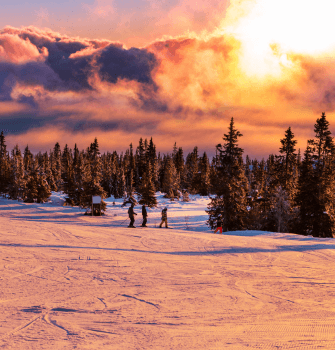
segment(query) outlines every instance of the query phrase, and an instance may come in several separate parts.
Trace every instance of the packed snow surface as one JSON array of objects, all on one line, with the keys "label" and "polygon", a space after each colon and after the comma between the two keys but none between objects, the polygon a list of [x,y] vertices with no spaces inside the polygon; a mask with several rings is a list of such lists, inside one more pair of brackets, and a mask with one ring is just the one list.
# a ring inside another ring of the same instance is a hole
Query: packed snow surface
[{"label": "packed snow surface", "polygon": [[[208,197],[191,196],[191,202],[169,202],[158,192],[159,208],[148,210],[148,228],[128,228],[127,208],[121,208],[121,200],[108,199],[106,215],[99,217],[85,216],[82,209],[62,206],[64,195],[53,192],[50,202],[45,204],[29,204],[0,198],[0,270],[0,349],[228,349],[335,349],[335,268],[334,240],[256,231],[229,232],[224,234],[215,234],[206,227]],[[159,228],[161,208],[168,206],[168,219],[171,229]],[[137,227],[141,222],[141,206],[135,206]]]}]

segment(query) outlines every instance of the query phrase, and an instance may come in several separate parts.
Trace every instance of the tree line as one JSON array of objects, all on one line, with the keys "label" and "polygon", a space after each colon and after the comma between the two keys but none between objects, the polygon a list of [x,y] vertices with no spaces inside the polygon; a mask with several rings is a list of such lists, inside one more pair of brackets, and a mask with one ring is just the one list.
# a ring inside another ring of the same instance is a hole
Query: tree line
[{"label": "tree line", "polygon": [[[243,156],[243,149],[238,146],[238,139],[243,136],[236,128],[232,117],[222,143],[216,145],[216,154],[210,161],[205,151],[201,156],[196,146],[185,158],[183,149],[175,144],[171,153],[163,154],[157,153],[153,140],[140,139],[138,146],[134,149],[132,144],[124,153],[100,153],[97,139],[86,149],[80,151],[76,144],[72,150],[66,144],[63,150],[58,143],[48,152],[33,155],[27,146],[22,153],[17,145],[9,152],[7,148],[3,131],[0,136],[0,193],[8,198],[41,203],[46,202],[53,191],[63,191],[66,195],[66,204],[90,209],[93,194],[106,198],[108,197],[124,198],[124,203],[137,201],[134,196],[136,192],[140,203],[152,207],[157,205],[155,191],[162,191],[169,200],[188,200],[189,194],[210,195],[210,202],[208,206],[208,225],[213,229],[220,226],[226,231],[251,229],[281,232],[290,232],[321,237],[333,237],[335,226],[334,192],[335,188],[335,148],[325,113],[314,124],[315,139],[308,140],[307,148],[302,156],[296,149],[297,142],[290,127],[286,131],[279,143],[279,155],[271,155],[266,159],[258,160]],[[107,207],[103,201],[103,211]]]}]

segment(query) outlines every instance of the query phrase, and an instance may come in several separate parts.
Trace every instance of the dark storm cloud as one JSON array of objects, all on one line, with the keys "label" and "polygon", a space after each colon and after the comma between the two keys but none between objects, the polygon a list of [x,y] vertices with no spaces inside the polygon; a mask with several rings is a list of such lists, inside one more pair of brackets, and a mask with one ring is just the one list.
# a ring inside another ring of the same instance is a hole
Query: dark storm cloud
[{"label": "dark storm cloud", "polygon": [[176,115],[185,114],[189,111],[189,108],[186,107],[186,108],[181,105],[175,106],[171,106],[166,102],[160,100],[159,96],[158,96],[153,93],[148,96],[148,94],[144,94],[140,93],[138,96],[138,100],[134,100],[132,101],[132,105],[139,109],[142,109],[143,111],[150,112],[155,112],[165,114],[163,113],[168,113]]},{"label": "dark storm cloud", "polygon": [[65,88],[69,90],[78,91],[84,89],[92,89],[88,81],[88,76],[90,72],[90,67],[91,57],[70,58],[71,55],[88,47],[89,46],[77,41],[64,41],[60,38],[50,38],[46,36],[42,36],[31,32],[22,32],[18,36],[26,41],[27,37],[31,43],[37,47],[41,52],[44,47],[48,50],[48,55],[46,59],[45,64],[51,68],[58,76],[62,83],[58,85],[51,85],[47,88],[50,90],[64,90]]},{"label": "dark storm cloud", "polygon": [[100,129],[105,131],[114,130],[118,128],[118,123],[114,121],[104,121],[84,120],[80,120],[78,121],[71,121],[66,123],[66,128],[72,130],[73,132],[77,132],[88,131],[96,129]]},{"label": "dark storm cloud", "polygon": [[[144,122],[140,120],[134,121],[130,124],[129,122],[121,120],[105,121],[83,120],[79,121],[72,121],[66,122],[66,129],[70,130],[74,133],[81,132],[96,130],[102,130],[105,132],[117,130],[120,130],[128,132],[132,132],[135,128],[137,129],[144,128],[147,130],[154,130],[157,126],[159,122]],[[55,125],[62,126],[62,123],[55,121]]]},{"label": "dark storm cloud", "polygon": [[10,95],[12,90],[15,85],[15,77],[11,71],[10,69],[11,65],[4,65],[0,64],[0,101],[8,101],[12,100]]},{"label": "dark storm cloud", "polygon": [[149,97],[148,94],[142,94],[138,95],[139,99],[133,101],[133,105],[138,108],[140,108],[146,111],[151,112],[166,113],[171,111],[168,104],[161,101],[153,94],[149,94],[151,95]]},{"label": "dark storm cloud", "polygon": [[38,103],[35,100],[34,96],[30,95],[26,95],[20,94],[17,100],[20,103],[28,104],[29,105],[33,108],[37,108],[38,107]]},{"label": "dark storm cloud", "polygon": [[132,48],[128,50],[112,45],[110,45],[103,49],[102,49],[97,59],[97,63],[100,67],[99,73],[102,80],[112,83],[117,83],[118,78],[139,81],[137,82],[148,84],[154,84],[152,78],[151,71],[156,67],[157,63],[156,56],[145,49]]},{"label": "dark storm cloud", "polygon": [[[44,87],[50,90],[60,90],[60,88],[65,89],[65,87],[63,83],[51,68],[47,66],[41,62],[29,62],[20,65],[12,63],[4,62],[0,62],[0,101],[8,101],[12,99],[10,95],[14,87],[16,82],[22,83],[26,85],[39,85]],[[21,101],[25,103],[27,101]]]},{"label": "dark storm cloud", "polygon": [[23,113],[14,114],[12,112],[10,116],[2,116],[0,119],[0,130],[10,134],[17,135],[25,132],[33,128],[38,128],[42,127],[47,124],[47,119],[41,118],[43,117],[38,117],[34,114],[29,113],[21,114]]},{"label": "dark storm cloud", "polygon": [[[27,40],[38,49],[41,54],[45,56],[45,60],[33,61],[26,63],[17,64],[17,62],[0,64],[0,96],[2,100],[10,99],[9,94],[14,84],[8,77],[13,70],[14,74],[10,76],[28,85],[41,85],[49,91],[77,91],[93,89],[89,82],[89,78],[94,70],[98,69],[101,79],[115,84],[119,78],[137,81],[146,84],[153,84],[151,73],[157,63],[155,56],[144,49],[132,48],[128,50],[123,48],[121,44],[103,41],[81,40],[74,39],[51,32],[46,32],[33,28],[18,29],[14,28],[7,28],[0,34],[8,35],[17,35],[25,44]],[[6,81],[7,86],[3,86]],[[77,54],[82,52],[86,54]]]}]

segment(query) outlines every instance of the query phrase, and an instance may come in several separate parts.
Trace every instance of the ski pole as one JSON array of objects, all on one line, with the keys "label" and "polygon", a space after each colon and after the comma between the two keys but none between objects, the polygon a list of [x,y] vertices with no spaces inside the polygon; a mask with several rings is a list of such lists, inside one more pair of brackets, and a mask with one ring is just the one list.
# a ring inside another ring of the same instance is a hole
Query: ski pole
[{"label": "ski pole", "polygon": [[120,224],[122,225],[129,219],[127,218]]}]

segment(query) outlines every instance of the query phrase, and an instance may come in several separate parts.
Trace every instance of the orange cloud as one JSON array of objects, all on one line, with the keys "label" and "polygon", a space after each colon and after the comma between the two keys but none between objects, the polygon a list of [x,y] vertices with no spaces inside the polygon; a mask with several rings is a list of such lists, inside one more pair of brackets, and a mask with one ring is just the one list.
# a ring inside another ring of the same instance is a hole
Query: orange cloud
[{"label": "orange cloud", "polygon": [[3,34],[0,38],[0,60],[13,62],[16,63],[22,63],[28,61],[43,61],[47,55],[47,50],[44,48],[39,51],[36,46],[32,44],[28,38],[24,40],[20,38],[16,35],[10,34]]}]

